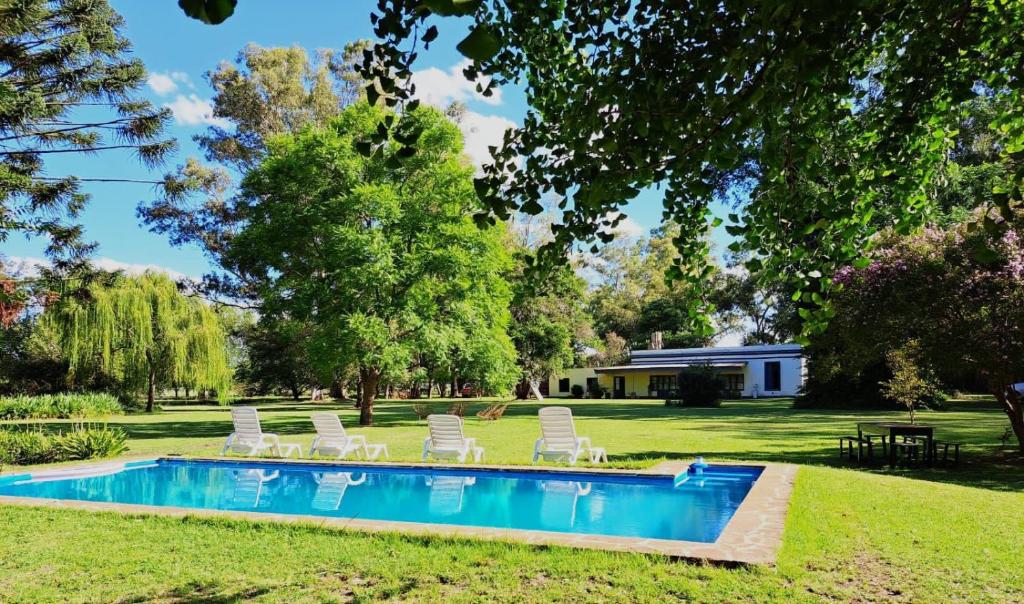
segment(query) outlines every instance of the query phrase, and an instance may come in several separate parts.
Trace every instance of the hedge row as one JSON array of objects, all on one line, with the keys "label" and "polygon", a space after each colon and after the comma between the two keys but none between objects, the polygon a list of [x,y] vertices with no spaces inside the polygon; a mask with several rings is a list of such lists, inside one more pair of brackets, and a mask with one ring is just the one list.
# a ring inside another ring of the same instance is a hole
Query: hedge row
[{"label": "hedge row", "polygon": [[38,430],[28,430],[0,429],[0,463],[22,465],[27,465],[115,456],[124,452],[127,447],[127,435],[123,430],[104,427],[77,427],[69,432],[48,434]]},{"label": "hedge row", "polygon": [[102,393],[85,393],[83,394],[60,394],[56,395],[0,397],[0,420],[33,419],[81,419],[123,414],[122,406],[113,395]]}]

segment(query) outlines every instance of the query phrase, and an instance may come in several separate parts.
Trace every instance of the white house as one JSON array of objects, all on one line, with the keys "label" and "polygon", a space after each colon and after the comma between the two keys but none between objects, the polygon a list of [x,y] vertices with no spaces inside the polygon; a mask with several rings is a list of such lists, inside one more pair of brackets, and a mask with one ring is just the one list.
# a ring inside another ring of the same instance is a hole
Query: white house
[{"label": "white house", "polygon": [[799,344],[778,344],[729,347],[645,350],[631,352],[628,364],[610,367],[570,369],[549,379],[548,389],[550,396],[570,396],[572,386],[578,384],[588,392],[596,385],[608,390],[614,398],[668,398],[674,395],[677,376],[683,370],[709,366],[725,383],[730,396],[743,397],[774,396],[795,396],[803,385],[805,377],[805,361]]}]

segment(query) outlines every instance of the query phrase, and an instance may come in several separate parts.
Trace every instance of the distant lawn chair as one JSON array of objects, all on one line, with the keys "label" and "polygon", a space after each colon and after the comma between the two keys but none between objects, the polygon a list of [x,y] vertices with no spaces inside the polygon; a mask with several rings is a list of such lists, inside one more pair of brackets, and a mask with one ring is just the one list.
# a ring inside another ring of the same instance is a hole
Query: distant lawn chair
[{"label": "distant lawn chair", "polygon": [[368,444],[362,435],[348,436],[338,416],[332,413],[320,412],[311,414],[311,419],[317,432],[317,436],[314,440],[310,450],[310,456],[319,455],[339,459],[343,459],[351,453],[355,453],[357,458],[362,454],[366,459],[375,460],[383,454],[385,458],[389,457],[386,444]]},{"label": "distant lawn chair", "polygon": [[504,414],[508,407],[508,403],[495,403],[482,410],[477,413],[477,416],[484,420],[495,421],[501,418]]},{"label": "distant lawn chair", "polygon": [[239,407],[231,410],[232,419],[235,431],[229,435],[221,452],[222,457],[230,451],[237,454],[248,456],[256,456],[265,451],[269,451],[276,457],[288,457],[294,453],[298,458],[302,456],[301,445],[293,443],[281,443],[277,434],[262,432],[257,410],[253,407]]},{"label": "distant lawn chair", "polygon": [[585,453],[587,461],[592,463],[607,462],[607,457],[605,449],[600,447],[592,447],[589,437],[577,437],[575,429],[571,409],[557,406],[541,408],[538,414],[540,420],[542,435],[536,442],[533,458],[533,463],[537,462],[540,457],[553,461],[566,461],[573,466]]},{"label": "distant lawn chair", "polygon": [[475,462],[479,463],[483,457],[484,451],[483,447],[476,446],[476,438],[465,438],[463,432],[463,419],[454,415],[431,414],[427,419],[428,423],[429,435],[424,441],[422,458],[425,462],[430,457],[437,459],[453,459],[459,462],[464,462],[471,453]]}]

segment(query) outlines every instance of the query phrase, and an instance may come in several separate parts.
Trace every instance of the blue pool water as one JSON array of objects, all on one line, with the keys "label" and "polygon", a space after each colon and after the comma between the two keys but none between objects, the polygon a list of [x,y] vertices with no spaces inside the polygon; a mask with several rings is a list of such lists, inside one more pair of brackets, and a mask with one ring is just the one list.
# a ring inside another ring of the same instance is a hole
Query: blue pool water
[{"label": "blue pool water", "polygon": [[0,495],[321,516],[522,529],[709,542],[716,540],[762,471],[760,467],[710,466],[701,478],[692,477],[675,487],[672,477],[586,473],[521,472],[400,467],[344,466],[160,459],[106,474],[59,479],[0,479]]}]

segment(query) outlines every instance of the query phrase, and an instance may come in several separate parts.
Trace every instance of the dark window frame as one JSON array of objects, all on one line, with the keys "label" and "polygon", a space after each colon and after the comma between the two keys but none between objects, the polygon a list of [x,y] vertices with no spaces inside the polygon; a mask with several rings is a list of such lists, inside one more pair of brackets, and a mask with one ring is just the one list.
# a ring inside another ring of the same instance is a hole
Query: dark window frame
[{"label": "dark window frame", "polygon": [[781,361],[766,361],[764,364],[764,387],[765,391],[780,391],[782,383],[781,376]]},{"label": "dark window frame", "polygon": [[650,392],[665,392],[676,391],[678,388],[678,379],[676,375],[651,375],[650,378],[648,390]]},{"label": "dark window frame", "polygon": [[742,392],[745,386],[744,375],[741,373],[731,373],[729,374],[722,374],[722,378],[725,384],[726,391],[737,393]]}]

